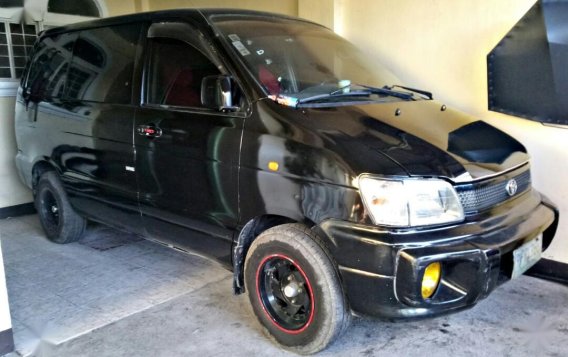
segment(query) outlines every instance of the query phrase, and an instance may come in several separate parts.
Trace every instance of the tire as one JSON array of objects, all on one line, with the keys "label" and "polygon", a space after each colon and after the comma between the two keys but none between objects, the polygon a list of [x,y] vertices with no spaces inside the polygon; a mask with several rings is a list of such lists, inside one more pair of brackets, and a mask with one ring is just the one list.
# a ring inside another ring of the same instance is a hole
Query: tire
[{"label": "tire", "polygon": [[282,347],[293,352],[303,354],[312,354],[324,349],[344,332],[350,323],[351,315],[335,263],[319,239],[311,229],[301,224],[284,224],[264,231],[252,244],[247,255],[245,265],[245,285],[253,311],[266,333]]},{"label": "tire", "polygon": [[78,214],[75,211],[71,206],[58,175],[54,171],[50,171],[43,174],[40,178],[36,187],[35,204],[41,224],[45,232],[48,239],[59,244],[65,244],[77,241],[83,235],[86,225],[86,220]]}]

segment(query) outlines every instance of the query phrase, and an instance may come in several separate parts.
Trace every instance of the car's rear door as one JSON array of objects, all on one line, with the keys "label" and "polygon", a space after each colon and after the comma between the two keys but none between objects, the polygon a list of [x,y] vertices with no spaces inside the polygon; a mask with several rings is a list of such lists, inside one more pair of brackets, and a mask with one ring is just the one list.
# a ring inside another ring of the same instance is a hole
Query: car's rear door
[{"label": "car's rear door", "polygon": [[134,169],[134,145],[133,141],[134,117],[137,106],[132,102],[134,68],[138,57],[142,55],[140,45],[143,23],[125,23],[77,31],[47,38],[44,46],[38,46],[30,72],[29,102],[36,102],[30,106],[30,125],[36,126],[36,132],[44,134],[36,139],[51,162],[58,167],[71,203],[77,210],[93,219],[119,227],[134,230],[140,227],[140,218],[136,180]]}]

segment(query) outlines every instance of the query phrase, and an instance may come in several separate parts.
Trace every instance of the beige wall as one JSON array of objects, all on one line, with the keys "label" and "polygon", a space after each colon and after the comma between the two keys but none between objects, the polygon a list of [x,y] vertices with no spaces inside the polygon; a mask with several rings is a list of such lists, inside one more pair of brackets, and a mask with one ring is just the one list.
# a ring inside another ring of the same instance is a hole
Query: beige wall
[{"label": "beige wall", "polygon": [[12,327],[9,307],[7,290],[5,276],[4,268],[2,251],[0,245],[0,332],[6,331]]},{"label": "beige wall", "polygon": [[0,185],[2,188],[0,191],[0,208],[5,207],[28,203],[32,201],[32,196],[30,190],[22,184],[18,176],[14,159],[17,152],[14,132],[14,115],[15,97],[0,97],[0,122],[3,129],[0,133]]},{"label": "beige wall", "polygon": [[335,28],[334,27],[334,23],[336,15],[335,10],[337,1],[333,0],[298,0],[298,16],[323,25],[331,29]]},{"label": "beige wall", "polygon": [[149,0],[150,10],[158,10],[176,8],[215,8],[219,7],[228,8],[238,8],[272,12],[295,16],[298,14],[298,0],[280,0],[276,1],[258,0]]},{"label": "beige wall", "polygon": [[115,16],[133,13],[143,11],[140,7],[140,0],[105,0],[105,2],[109,16]]},{"label": "beige wall", "polygon": [[[298,16],[298,0],[281,0],[277,1],[257,0],[105,0],[109,16],[114,16],[145,11],[150,11],[180,8],[234,8],[247,9],[279,13],[294,16]],[[331,3],[334,0],[326,0]]]},{"label": "beige wall", "polygon": [[382,62],[400,77],[404,83],[433,91],[436,98],[452,106],[479,117],[509,133],[525,144],[532,157],[532,174],[534,185],[553,200],[561,208],[561,223],[555,241],[544,256],[568,263],[568,168],[568,130],[550,127],[526,120],[493,112],[487,111],[486,55],[515,24],[533,4],[536,0],[494,0],[490,1],[440,0],[419,1],[411,0],[361,0],[355,1],[335,0],[334,6],[336,31]]},{"label": "beige wall", "polygon": [[[104,0],[110,17],[114,16],[145,11],[150,11],[180,8],[234,8],[247,9],[279,13],[292,16],[298,16],[299,0],[281,0],[277,1],[257,0]],[[326,0],[331,3],[334,0]]]}]

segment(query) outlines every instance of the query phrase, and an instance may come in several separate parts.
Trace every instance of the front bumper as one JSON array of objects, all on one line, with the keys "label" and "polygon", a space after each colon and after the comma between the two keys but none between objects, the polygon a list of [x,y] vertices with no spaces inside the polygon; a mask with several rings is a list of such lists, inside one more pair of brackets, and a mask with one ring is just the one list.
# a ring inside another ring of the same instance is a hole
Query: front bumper
[{"label": "front bumper", "polygon": [[[462,223],[448,227],[407,230],[395,230],[334,220],[327,220],[316,227],[317,232],[327,238],[331,252],[339,266],[340,274],[351,308],[355,313],[388,317],[419,317],[446,313],[470,307],[490,293],[495,287],[511,278],[514,250],[543,233],[543,250],[549,246],[556,230],[559,214],[555,206],[533,189],[517,198],[474,217],[469,217]],[[422,299],[420,292],[420,285],[425,267],[432,261],[441,261],[443,268],[442,281],[434,296],[430,299]]]}]

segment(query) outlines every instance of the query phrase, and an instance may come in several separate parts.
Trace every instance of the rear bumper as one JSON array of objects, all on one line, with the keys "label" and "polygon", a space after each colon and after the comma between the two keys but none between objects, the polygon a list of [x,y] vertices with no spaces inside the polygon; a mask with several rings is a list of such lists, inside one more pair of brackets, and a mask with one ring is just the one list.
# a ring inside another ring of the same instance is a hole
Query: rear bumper
[{"label": "rear bumper", "polygon": [[[333,220],[325,221],[316,228],[330,243],[330,248],[339,266],[342,281],[352,309],[355,313],[389,317],[416,317],[442,314],[470,307],[486,296],[497,286],[511,277],[513,262],[512,251],[543,233],[543,250],[548,247],[555,233],[559,215],[554,205],[533,190],[526,193],[516,199],[475,217],[469,218],[461,224],[442,228],[413,230],[394,230]],[[443,267],[442,282],[434,296],[426,300],[421,297],[420,286],[425,266],[434,261],[440,261]]]}]

